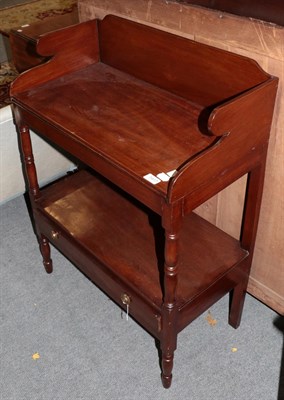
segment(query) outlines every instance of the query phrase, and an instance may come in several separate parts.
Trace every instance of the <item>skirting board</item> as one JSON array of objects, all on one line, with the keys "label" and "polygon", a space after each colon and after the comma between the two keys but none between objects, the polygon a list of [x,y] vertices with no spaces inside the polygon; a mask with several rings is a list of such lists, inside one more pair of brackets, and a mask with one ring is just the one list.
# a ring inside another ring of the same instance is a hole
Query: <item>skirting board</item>
[{"label": "skirting board", "polygon": [[275,292],[270,288],[266,286],[254,278],[252,276],[249,281],[248,290],[248,292],[261,301],[265,304],[269,305],[271,308],[278,311],[280,315],[284,316],[284,306],[283,297]]}]

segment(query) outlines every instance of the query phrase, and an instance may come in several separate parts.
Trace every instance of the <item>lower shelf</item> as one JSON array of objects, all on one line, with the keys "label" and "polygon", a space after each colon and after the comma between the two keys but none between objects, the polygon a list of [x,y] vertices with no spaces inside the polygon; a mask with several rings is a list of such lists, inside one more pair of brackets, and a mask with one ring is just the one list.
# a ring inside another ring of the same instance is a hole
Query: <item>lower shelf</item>
[{"label": "lower shelf", "polygon": [[[158,321],[162,303],[163,254],[164,235],[159,216],[98,176],[86,171],[81,171],[65,178],[42,190],[42,194],[37,203],[38,223],[44,234],[64,253],[75,254],[71,259],[76,263],[78,257],[79,267],[100,286],[100,280],[105,291],[119,303],[119,290],[130,290],[132,296],[136,296],[152,311]],[[202,293],[220,281],[242,261],[246,258],[247,252],[241,248],[239,242],[192,212],[184,218],[181,236],[179,269],[177,295],[177,303],[181,314]],[[85,270],[82,259],[84,251],[93,261]],[[71,244],[80,246],[80,257],[76,256]],[[59,231],[59,237],[53,241],[51,230]],[[100,273],[96,272],[96,261],[101,267]],[[111,283],[106,283],[107,276],[111,276]],[[120,288],[111,289],[118,283]],[[187,324],[182,321],[181,328]],[[61,235],[65,239],[61,242]]]}]

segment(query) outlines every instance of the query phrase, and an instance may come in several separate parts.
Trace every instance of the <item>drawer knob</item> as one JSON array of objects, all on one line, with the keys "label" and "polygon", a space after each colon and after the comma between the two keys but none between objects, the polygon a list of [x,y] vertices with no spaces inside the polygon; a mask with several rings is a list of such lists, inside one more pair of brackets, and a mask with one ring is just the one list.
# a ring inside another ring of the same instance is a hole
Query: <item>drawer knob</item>
[{"label": "drawer knob", "polygon": [[130,296],[125,293],[122,293],[121,296],[121,300],[123,304],[129,306],[131,301],[131,300]]},{"label": "drawer knob", "polygon": [[59,237],[59,232],[57,231],[52,230],[51,235],[53,239],[58,239]]}]

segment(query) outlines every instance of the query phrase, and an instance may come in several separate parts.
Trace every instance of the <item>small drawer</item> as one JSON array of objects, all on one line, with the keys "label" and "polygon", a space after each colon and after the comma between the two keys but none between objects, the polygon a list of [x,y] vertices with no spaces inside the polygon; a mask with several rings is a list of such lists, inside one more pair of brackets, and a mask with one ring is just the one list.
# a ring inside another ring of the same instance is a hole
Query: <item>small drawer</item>
[{"label": "small drawer", "polygon": [[95,256],[86,250],[83,246],[61,227],[57,225],[54,221],[47,217],[40,209],[35,212],[36,224],[40,232],[101,289],[124,310],[141,324],[154,336],[159,340],[161,328],[161,312],[160,308],[143,298],[139,290],[132,287],[130,282],[125,281],[122,277],[115,274],[115,271],[111,270],[105,265],[100,262]]}]

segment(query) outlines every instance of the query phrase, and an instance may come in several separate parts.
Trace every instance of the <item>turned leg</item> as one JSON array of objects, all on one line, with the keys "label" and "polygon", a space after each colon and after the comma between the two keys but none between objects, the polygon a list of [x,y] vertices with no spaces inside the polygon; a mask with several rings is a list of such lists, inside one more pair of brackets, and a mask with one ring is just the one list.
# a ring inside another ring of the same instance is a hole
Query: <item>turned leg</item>
[{"label": "turned leg", "polygon": [[169,207],[165,211],[163,217],[163,225],[165,229],[165,247],[164,280],[164,295],[162,311],[162,322],[161,351],[162,381],[164,388],[169,388],[172,380],[172,373],[174,356],[174,352],[176,348],[177,340],[177,318],[176,297],[176,293],[178,274],[178,236],[180,228],[181,218],[181,207],[177,206],[173,207]]},{"label": "turned leg", "polygon": [[264,179],[266,154],[264,154],[262,162],[256,168],[249,172],[246,191],[246,196],[243,216],[241,236],[240,240],[242,248],[246,249],[249,253],[248,257],[244,262],[243,273],[243,277],[242,279],[231,292],[229,320],[229,324],[235,328],[237,328],[240,324],[249,277],[255,243],[261,203]]},{"label": "turned leg", "polygon": [[172,378],[172,373],[174,361],[174,352],[176,348],[177,342],[177,334],[175,331],[175,327],[169,322],[172,318],[171,319],[170,314],[167,319],[167,326],[164,327],[164,337],[161,341],[161,364],[162,370],[161,377],[164,388],[168,388],[171,386]]},{"label": "turned leg", "polygon": [[43,258],[43,264],[45,269],[47,273],[51,273],[53,270],[52,260],[50,257],[50,247],[48,239],[44,236],[43,235],[39,235],[38,238],[40,250]]},{"label": "turned leg", "polygon": [[164,353],[163,352],[162,359],[162,381],[164,388],[169,388],[171,385],[172,379],[172,375],[173,363],[174,355],[173,350],[172,352]]}]

